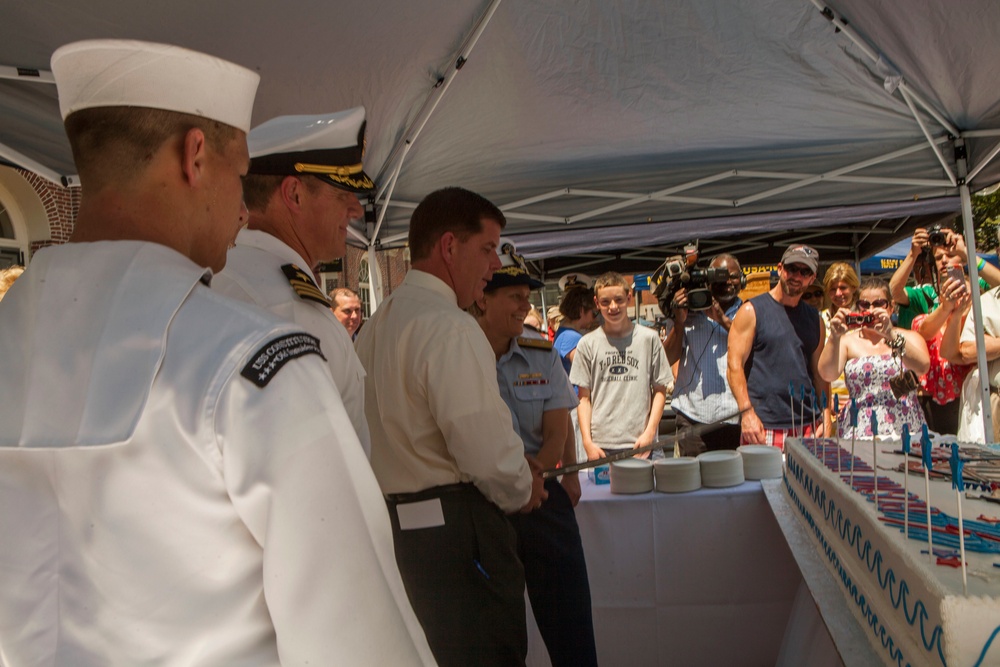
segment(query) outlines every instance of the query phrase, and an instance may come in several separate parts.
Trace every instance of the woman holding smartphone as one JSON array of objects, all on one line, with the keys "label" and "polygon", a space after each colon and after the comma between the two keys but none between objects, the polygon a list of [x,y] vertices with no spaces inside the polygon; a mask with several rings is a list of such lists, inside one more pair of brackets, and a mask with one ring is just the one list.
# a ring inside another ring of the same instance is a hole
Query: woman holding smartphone
[{"label": "woman holding smartphone", "polygon": [[902,424],[907,424],[912,432],[917,432],[925,422],[924,415],[916,397],[917,375],[925,373],[930,365],[927,347],[920,335],[910,330],[894,328],[891,321],[893,306],[888,284],[879,278],[868,278],[861,285],[854,315],[870,313],[872,317],[869,323],[857,328],[849,328],[851,309],[842,307],[831,317],[830,334],[819,360],[818,369],[823,380],[831,381],[844,374],[850,398],[856,401],[858,412],[857,432],[851,427],[849,416],[850,403],[843,405],[839,417],[841,437],[871,437],[871,415],[876,415],[880,435],[900,435]]},{"label": "woman holding smartphone", "polygon": [[947,247],[939,246],[933,249],[934,262],[939,271],[938,305],[930,314],[916,316],[911,325],[926,341],[930,357],[930,368],[921,378],[921,385],[926,395],[923,403],[929,427],[940,434],[956,434],[959,426],[959,399],[964,381],[972,366],[949,363],[941,354],[941,344],[945,327],[952,318],[957,318],[956,326],[960,331],[968,310],[970,285],[958,257],[948,251]]}]

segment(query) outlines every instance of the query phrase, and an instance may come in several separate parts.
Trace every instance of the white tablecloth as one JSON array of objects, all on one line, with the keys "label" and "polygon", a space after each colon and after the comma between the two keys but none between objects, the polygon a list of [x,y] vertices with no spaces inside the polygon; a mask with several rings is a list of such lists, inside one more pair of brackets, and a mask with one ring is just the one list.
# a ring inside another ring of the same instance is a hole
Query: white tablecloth
[{"label": "white tablecloth", "polygon": [[[596,485],[583,479],[583,497],[577,509],[590,580],[599,661],[605,666],[686,665],[776,665],[802,578],[758,481],[724,489],[706,489],[684,494],[611,495],[608,485]],[[529,627],[529,666],[548,665],[548,658],[536,629]]]}]

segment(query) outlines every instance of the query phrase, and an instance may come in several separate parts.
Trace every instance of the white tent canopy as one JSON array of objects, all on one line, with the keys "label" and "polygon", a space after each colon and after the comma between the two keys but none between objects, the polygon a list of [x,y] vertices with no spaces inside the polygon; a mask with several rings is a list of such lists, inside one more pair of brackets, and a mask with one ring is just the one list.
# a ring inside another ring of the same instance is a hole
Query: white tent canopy
[{"label": "white tent canopy", "polygon": [[73,169],[47,70],[52,50],[64,43],[83,38],[116,37],[171,42],[217,55],[257,70],[263,76],[254,115],[255,125],[279,114],[328,112],[362,104],[369,110],[367,170],[378,175],[379,195],[370,222],[354,227],[354,242],[374,248],[404,243],[409,213],[426,192],[455,184],[481,192],[504,208],[510,223],[507,231],[540,258],[559,252],[567,239],[588,238],[583,230],[603,229],[605,242],[623,224],[642,242],[642,224],[659,240],[730,235],[749,224],[776,225],[806,211],[822,227],[822,211],[849,209],[856,218],[872,205],[901,221],[945,205],[962,210],[971,237],[968,191],[1000,181],[1000,39],[1000,4],[994,0],[759,0],[741,3],[725,0],[385,0],[365,3],[253,0],[175,0],[159,3],[112,0],[5,0],[0,23],[0,159],[72,184]]},{"label": "white tent canopy", "polygon": [[[262,73],[254,124],[284,113],[321,113],[363,103],[369,110],[368,171],[379,174],[382,202],[392,193],[378,237],[387,244],[400,241],[413,205],[430,190],[454,183],[482,192],[505,208],[514,233],[684,220],[873,203],[920,201],[958,194],[953,137],[966,136],[971,171],[988,162],[1000,141],[1000,5],[990,0],[880,2],[837,0],[827,12],[807,0],[761,0],[750,4],[719,0],[595,0],[567,3],[560,0],[427,0],[420,2],[335,3],[305,0],[286,6],[266,0],[151,3],[52,0],[7,3],[0,26],[0,66],[21,69],[15,80],[0,80],[0,157],[56,179],[74,173],[57,112],[53,85],[43,82],[52,50],[66,41],[97,37],[124,37],[173,42],[231,59]],[[973,185],[1000,181],[1000,162],[975,173]],[[835,31],[841,13],[849,23],[848,30]],[[374,232],[359,227],[356,242]]]}]

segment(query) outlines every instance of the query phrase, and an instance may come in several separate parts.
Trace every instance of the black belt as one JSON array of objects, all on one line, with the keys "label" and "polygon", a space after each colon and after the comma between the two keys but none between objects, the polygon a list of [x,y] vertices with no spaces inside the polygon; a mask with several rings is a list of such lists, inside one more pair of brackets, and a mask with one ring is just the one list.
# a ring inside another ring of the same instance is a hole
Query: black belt
[{"label": "black belt", "polygon": [[416,502],[440,497],[447,494],[462,492],[477,491],[473,483],[455,483],[446,485],[437,486],[411,493],[389,494],[386,497],[388,502],[394,505]]}]

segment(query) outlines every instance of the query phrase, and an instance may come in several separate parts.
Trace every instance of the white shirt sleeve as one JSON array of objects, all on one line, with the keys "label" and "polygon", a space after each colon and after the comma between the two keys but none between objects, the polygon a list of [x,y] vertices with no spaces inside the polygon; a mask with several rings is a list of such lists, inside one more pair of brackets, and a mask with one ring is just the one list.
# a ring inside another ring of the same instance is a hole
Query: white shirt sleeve
[{"label": "white shirt sleeve", "polygon": [[[429,405],[450,453],[463,473],[469,476],[480,491],[503,510],[509,512],[517,511],[528,502],[531,492],[531,475],[520,440],[513,430],[511,413],[499,394],[494,356],[485,337],[476,325],[458,331],[441,350],[448,357],[427,365],[427,386],[435,389],[429,393]],[[491,439],[500,440],[488,447],[483,444]]]}]

